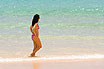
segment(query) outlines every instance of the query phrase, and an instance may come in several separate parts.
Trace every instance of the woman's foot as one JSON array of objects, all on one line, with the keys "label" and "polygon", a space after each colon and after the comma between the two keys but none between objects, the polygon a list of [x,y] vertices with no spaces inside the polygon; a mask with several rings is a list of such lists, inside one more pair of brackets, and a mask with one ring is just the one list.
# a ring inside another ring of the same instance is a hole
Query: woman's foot
[{"label": "woman's foot", "polygon": [[35,54],[31,53],[33,54],[30,54],[30,57],[35,57]]}]

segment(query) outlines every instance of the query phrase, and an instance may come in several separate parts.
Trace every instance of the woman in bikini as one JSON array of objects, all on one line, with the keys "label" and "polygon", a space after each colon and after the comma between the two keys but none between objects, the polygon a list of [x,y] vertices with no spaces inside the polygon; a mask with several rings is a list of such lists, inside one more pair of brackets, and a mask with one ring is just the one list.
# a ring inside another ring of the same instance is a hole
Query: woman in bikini
[{"label": "woman in bikini", "polygon": [[32,21],[32,25],[30,26],[30,30],[32,33],[32,38],[34,46],[34,47],[33,51],[30,56],[32,57],[36,55],[35,54],[41,47],[42,49],[42,46],[41,42],[39,38],[39,34],[38,30],[39,28],[38,22],[40,18],[41,17],[37,14],[35,15],[34,16]]}]

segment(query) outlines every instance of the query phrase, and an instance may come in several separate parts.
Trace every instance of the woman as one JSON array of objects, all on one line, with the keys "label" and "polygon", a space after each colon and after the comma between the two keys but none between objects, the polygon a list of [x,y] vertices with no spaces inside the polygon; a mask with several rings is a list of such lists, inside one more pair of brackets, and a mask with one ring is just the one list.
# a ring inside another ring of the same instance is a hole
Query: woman
[{"label": "woman", "polygon": [[40,18],[41,17],[37,14],[35,15],[34,16],[32,22],[32,26],[31,24],[30,29],[32,33],[32,38],[34,46],[33,52],[32,52],[30,56],[32,57],[36,55],[34,54],[41,48],[42,48],[41,42],[39,38],[39,32],[38,31],[39,27],[38,22]]}]

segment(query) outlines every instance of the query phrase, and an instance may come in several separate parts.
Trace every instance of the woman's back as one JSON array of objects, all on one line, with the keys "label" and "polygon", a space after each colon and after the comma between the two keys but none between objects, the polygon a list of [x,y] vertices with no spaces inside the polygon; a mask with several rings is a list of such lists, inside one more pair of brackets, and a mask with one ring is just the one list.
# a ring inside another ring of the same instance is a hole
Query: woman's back
[{"label": "woman's back", "polygon": [[39,26],[37,22],[32,28],[32,30],[34,33],[34,35],[39,36],[39,31],[38,33]]}]

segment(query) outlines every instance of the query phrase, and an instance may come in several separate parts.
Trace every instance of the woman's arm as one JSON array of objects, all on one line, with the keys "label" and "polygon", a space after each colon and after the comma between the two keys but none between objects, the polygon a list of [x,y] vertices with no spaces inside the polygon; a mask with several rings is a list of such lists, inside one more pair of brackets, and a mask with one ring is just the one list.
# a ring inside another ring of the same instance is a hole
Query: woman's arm
[{"label": "woman's arm", "polygon": [[37,27],[37,23],[33,26],[33,30],[32,30],[35,35],[37,35],[37,29],[38,31]]},{"label": "woman's arm", "polygon": [[31,31],[33,35],[34,33],[32,30],[32,24],[30,27],[30,31]]}]

